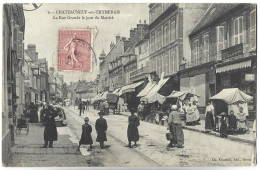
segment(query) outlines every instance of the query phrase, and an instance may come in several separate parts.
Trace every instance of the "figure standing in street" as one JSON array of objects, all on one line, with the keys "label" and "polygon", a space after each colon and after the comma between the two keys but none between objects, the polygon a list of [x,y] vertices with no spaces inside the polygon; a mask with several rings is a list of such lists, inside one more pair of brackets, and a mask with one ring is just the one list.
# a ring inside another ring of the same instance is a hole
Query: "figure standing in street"
[{"label": "figure standing in street", "polygon": [[243,109],[241,106],[239,109],[239,113],[237,113],[237,125],[238,131],[241,135],[242,134],[246,132],[246,117],[244,111],[243,113]]},{"label": "figure standing in street", "polygon": [[89,150],[90,150],[94,149],[92,147],[93,142],[91,134],[92,130],[92,127],[89,123],[88,125],[89,119],[88,117],[85,117],[84,122],[85,120],[85,124],[82,125],[82,131],[81,138],[79,142],[78,151],[80,150],[80,146],[83,144],[84,145],[88,145],[89,143],[90,147]]},{"label": "figure standing in street", "polygon": [[186,124],[189,125],[195,125],[197,120],[194,112],[194,108],[191,104],[191,102],[188,102],[188,106],[186,108]]},{"label": "figure standing in street", "polygon": [[230,134],[235,134],[237,130],[237,119],[235,115],[234,116],[234,111],[232,110],[230,110],[230,113],[228,121],[229,119],[229,126]]},{"label": "figure standing in street", "polygon": [[200,115],[197,104],[197,101],[193,101],[193,106],[192,104],[194,112],[196,120],[196,124],[201,124],[199,123],[200,119]]},{"label": "figure standing in street", "polygon": [[79,116],[81,116],[82,112],[84,115],[84,109],[83,108],[84,106],[82,101],[80,100],[78,107],[79,111],[80,109]]},{"label": "figure standing in street", "polygon": [[44,109],[43,107],[42,113],[44,117],[43,118],[44,123],[45,121],[44,138],[45,143],[43,147],[43,148],[47,148],[49,142],[49,147],[52,148],[53,146],[53,141],[57,141],[57,130],[54,118],[58,116],[58,113],[53,109],[49,106],[48,106],[46,102],[43,103]]},{"label": "figure standing in street", "polygon": [[207,104],[205,114],[205,131],[209,132],[210,131],[214,129],[214,117],[213,119],[214,115],[214,108],[210,101],[208,101]]},{"label": "figure standing in street", "polygon": [[131,112],[131,116],[129,116],[128,121],[129,125],[128,123],[127,134],[129,144],[128,147],[131,148],[132,146],[131,147],[131,143],[133,140],[135,144],[134,145],[136,148],[137,144],[136,142],[139,140],[139,135],[138,128],[136,128],[140,125],[139,118],[135,115],[134,114],[134,110],[132,109],[129,111]]},{"label": "figure standing in street", "polygon": [[102,149],[104,149],[104,141],[107,141],[106,130],[107,132],[107,123],[105,119],[103,118],[104,114],[104,113],[105,112],[101,111],[97,114],[99,114],[100,118],[97,119],[95,124],[95,128],[97,133],[97,137],[96,141],[100,143],[101,150]]},{"label": "figure standing in street", "polygon": [[[227,138],[228,134],[228,126],[227,125],[225,116],[222,117],[221,119],[220,134],[221,137],[223,138]],[[224,115],[226,113],[222,114]]]},{"label": "figure standing in street", "polygon": [[29,106],[30,118],[30,122],[33,123],[37,123],[38,121],[38,110],[36,105],[35,105],[32,101]]},{"label": "figure standing in street", "polygon": [[104,114],[105,112],[105,105],[104,100],[102,100],[100,101],[99,110],[102,111]]},{"label": "figure standing in street", "polygon": [[143,102],[144,103],[142,100],[141,102],[138,106],[137,112],[138,110],[137,114],[139,118],[139,119],[143,120],[143,116],[144,106]]},{"label": "figure standing in street", "polygon": [[171,107],[171,111],[169,115],[168,121],[168,125],[171,133],[172,133],[173,138],[170,141],[170,145],[169,143],[168,147],[172,147],[177,146],[179,148],[183,148],[184,142],[184,135],[181,122],[180,114],[177,110],[177,106],[176,105],[172,105]]}]

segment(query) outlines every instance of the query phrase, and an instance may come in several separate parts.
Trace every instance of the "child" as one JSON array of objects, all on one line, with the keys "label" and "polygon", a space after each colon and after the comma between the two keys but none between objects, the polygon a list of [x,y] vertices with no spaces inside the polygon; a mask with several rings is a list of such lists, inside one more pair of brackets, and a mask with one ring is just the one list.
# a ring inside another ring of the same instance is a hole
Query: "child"
[{"label": "child", "polygon": [[223,116],[220,128],[220,136],[223,138],[227,138],[228,133],[228,129],[226,121],[226,118],[224,117]]},{"label": "child", "polygon": [[90,149],[88,150],[92,150],[92,146],[93,142],[91,135],[92,129],[91,125],[88,124],[89,120],[88,116],[87,118],[86,116],[84,120],[85,122],[86,123],[82,125],[82,133],[81,138],[79,142],[78,151],[79,151],[81,145],[83,144],[87,145],[90,144]]},{"label": "child", "polygon": [[230,134],[234,135],[236,133],[237,127],[237,119],[235,115],[234,116],[234,111],[232,110],[230,110],[229,121],[229,126]]}]

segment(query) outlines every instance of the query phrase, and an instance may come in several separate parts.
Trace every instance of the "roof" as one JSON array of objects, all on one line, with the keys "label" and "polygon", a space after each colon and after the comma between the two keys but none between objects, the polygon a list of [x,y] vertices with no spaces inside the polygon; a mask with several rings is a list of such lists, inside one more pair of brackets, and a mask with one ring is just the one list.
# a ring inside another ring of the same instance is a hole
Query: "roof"
[{"label": "roof", "polygon": [[210,5],[210,6],[203,15],[198,22],[197,22],[189,35],[190,36],[194,34],[198,31],[207,26],[215,21],[219,18],[226,15],[226,13],[227,13],[231,10],[241,4],[235,3],[214,3]]}]

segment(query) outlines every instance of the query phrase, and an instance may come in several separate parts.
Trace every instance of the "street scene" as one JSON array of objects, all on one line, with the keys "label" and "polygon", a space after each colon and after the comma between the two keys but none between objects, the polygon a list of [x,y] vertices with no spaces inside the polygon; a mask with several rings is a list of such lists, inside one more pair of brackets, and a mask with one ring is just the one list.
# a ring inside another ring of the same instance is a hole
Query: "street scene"
[{"label": "street scene", "polygon": [[2,166],[9,167],[184,167],[255,166],[257,161],[256,140],[257,71],[256,60],[256,4],[183,3],[103,4],[51,4],[32,3],[21,4],[3,4],[3,27],[2,132]]}]

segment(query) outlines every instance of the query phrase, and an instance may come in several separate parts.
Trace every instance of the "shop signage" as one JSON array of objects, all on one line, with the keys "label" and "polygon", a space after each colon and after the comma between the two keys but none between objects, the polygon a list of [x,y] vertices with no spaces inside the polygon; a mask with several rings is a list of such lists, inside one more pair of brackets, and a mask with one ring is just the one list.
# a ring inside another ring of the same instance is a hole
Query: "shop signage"
[{"label": "shop signage", "polygon": [[255,75],[253,74],[245,74],[245,81],[255,81]]}]

